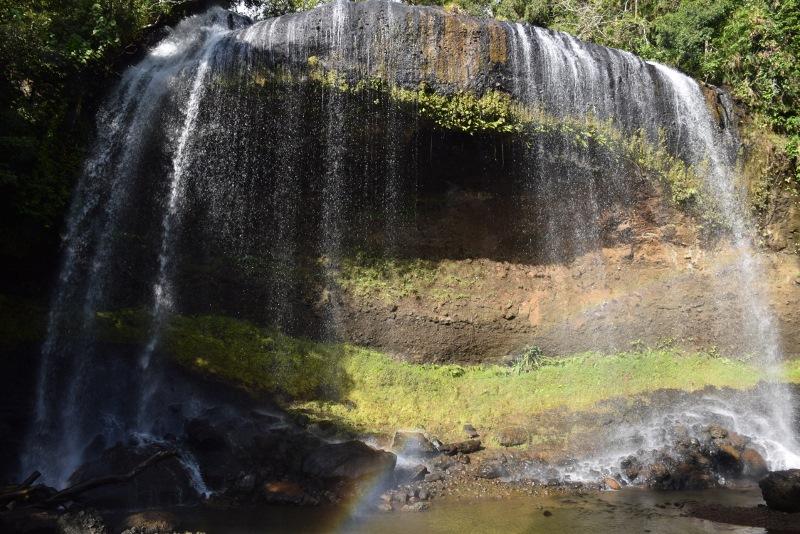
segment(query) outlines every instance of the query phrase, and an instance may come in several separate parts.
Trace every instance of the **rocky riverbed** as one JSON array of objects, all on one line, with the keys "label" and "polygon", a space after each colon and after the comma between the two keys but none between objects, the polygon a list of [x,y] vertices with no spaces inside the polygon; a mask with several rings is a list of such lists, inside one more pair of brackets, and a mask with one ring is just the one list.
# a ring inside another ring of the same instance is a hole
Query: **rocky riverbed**
[{"label": "rocky riverbed", "polygon": [[[470,424],[463,425],[461,441],[445,443],[423,431],[398,431],[392,436],[361,436],[324,421],[314,421],[301,413],[286,412],[275,406],[262,407],[239,401],[239,405],[220,405],[185,419],[180,435],[133,436],[126,442],[107,444],[99,437],[86,446],[85,462],[69,479],[73,489],[111,476],[133,472],[154,456],[164,455],[157,465],[142,470],[131,478],[97,486],[60,500],[55,490],[32,484],[32,493],[3,499],[0,520],[6,528],[23,532],[107,532],[107,524],[130,533],[168,531],[182,523],[173,516],[155,513],[178,507],[217,517],[259,514],[268,509],[291,507],[317,510],[311,514],[326,514],[320,510],[339,509],[355,516],[427,512],[450,503],[518,499],[547,500],[585,498],[617,492],[724,490],[758,492],[757,484],[767,473],[767,463],[757,442],[720,424],[665,424],[658,448],[644,444],[632,454],[591,458],[573,456],[571,448],[539,447],[532,443],[529,428],[510,426],[491,436],[483,436],[480,428]],[[681,513],[704,519],[759,526],[778,525],[791,531],[800,521],[800,515],[759,507],[759,498],[744,506],[711,501],[681,508]],[[788,475],[774,485],[790,500],[797,489]],[[594,445],[583,450],[597,449],[604,438],[598,433]],[[636,411],[643,417],[647,410]]]}]

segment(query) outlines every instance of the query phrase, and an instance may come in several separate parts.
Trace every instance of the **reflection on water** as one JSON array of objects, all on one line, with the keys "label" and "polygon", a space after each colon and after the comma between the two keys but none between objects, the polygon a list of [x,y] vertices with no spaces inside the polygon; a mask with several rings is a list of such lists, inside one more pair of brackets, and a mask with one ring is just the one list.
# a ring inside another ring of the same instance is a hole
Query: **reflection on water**
[{"label": "reflection on water", "polygon": [[627,490],[582,496],[556,497],[532,497],[495,500],[448,502],[435,502],[429,511],[420,513],[368,513],[355,516],[343,508],[262,507],[249,513],[218,511],[191,512],[182,518],[181,527],[190,530],[200,530],[210,534],[218,532],[236,534],[272,532],[279,533],[383,533],[390,534],[475,532],[479,533],[528,534],[574,532],[686,533],[730,532],[741,533],[766,532],[762,529],[722,524],[684,516],[686,505],[693,502],[716,503],[732,506],[754,506],[763,502],[757,489],[742,490],[708,490],[700,492],[657,492],[638,490]]}]

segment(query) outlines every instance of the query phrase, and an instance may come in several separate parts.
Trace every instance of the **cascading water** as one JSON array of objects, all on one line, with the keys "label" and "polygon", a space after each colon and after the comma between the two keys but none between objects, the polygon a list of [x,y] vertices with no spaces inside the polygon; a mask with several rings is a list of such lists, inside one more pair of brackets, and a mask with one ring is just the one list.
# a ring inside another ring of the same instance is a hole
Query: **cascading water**
[{"label": "cascading water", "polygon": [[[57,289],[51,308],[46,340],[44,344],[34,426],[27,455],[23,460],[23,469],[41,469],[46,480],[61,485],[81,462],[83,448],[97,434],[110,443],[129,432],[130,399],[140,396],[134,391],[145,386],[140,380],[130,381],[120,376],[115,384],[105,382],[114,372],[113,365],[103,361],[94,344],[96,314],[111,302],[120,282],[116,277],[114,256],[121,253],[119,234],[125,231],[132,193],[137,186],[132,176],[152,150],[145,141],[154,134],[153,125],[161,120],[166,131],[181,131],[177,139],[163,139],[164,143],[178,142],[172,167],[172,186],[163,223],[163,235],[153,309],[157,324],[168,300],[167,290],[170,254],[171,226],[179,208],[181,183],[186,164],[186,150],[210,58],[221,35],[231,30],[235,21],[226,11],[214,10],[202,17],[194,17],[183,23],[140,64],[128,70],[98,116],[98,134],[93,155],[88,159],[74,199],[65,240],[66,251]],[[157,340],[153,336],[139,362],[145,368]],[[188,88],[188,106],[183,110],[174,104],[183,99]],[[181,122],[184,128],[175,130],[175,124]],[[175,112],[185,115],[182,121]]]},{"label": "cascading water", "polygon": [[[758,290],[759,268],[749,240],[750,226],[734,185],[737,136],[729,119],[715,124],[698,83],[681,74],[628,53],[583,43],[564,34],[524,25],[448,17],[442,11],[371,0],[354,4],[341,0],[309,12],[288,15],[251,24],[218,8],[184,21],[138,65],[127,70],[98,117],[97,140],[74,198],[65,237],[64,261],[50,311],[47,340],[43,348],[36,419],[23,469],[41,469],[48,481],[61,485],[82,460],[84,446],[98,434],[109,444],[133,433],[153,435],[172,431],[165,408],[172,394],[159,377],[158,353],[172,313],[220,313],[251,318],[293,333],[332,337],[340,334],[336,297],[308,295],[307,279],[316,280],[328,295],[334,291],[334,274],[348,246],[366,243],[380,227],[379,250],[395,255],[419,228],[409,222],[420,194],[420,168],[436,166],[435,146],[447,145],[448,139],[420,133],[420,116],[382,91],[348,94],[348,88],[365,79],[416,91],[422,82],[444,94],[506,90],[527,108],[565,122],[602,121],[627,134],[641,133],[653,142],[662,140],[687,163],[708,169],[704,175],[734,240],[735,302],[719,302],[721,317],[729,318],[731,305],[745,310],[741,326],[751,352],[771,374],[780,366],[779,340],[763,294]],[[500,145],[500,160],[516,158],[524,228],[509,228],[526,236],[528,256],[549,265],[592,253],[594,276],[601,286],[607,275],[602,253],[601,217],[613,204],[629,210],[633,202],[621,160],[566,136],[545,133],[514,145]],[[791,401],[785,388],[771,383],[745,414],[716,398],[694,407],[689,423],[724,418],[736,430],[756,437],[773,468],[800,464],[792,431]],[[124,308],[146,309],[144,348],[133,356],[103,345],[97,314]],[[595,460],[614,464],[665,418],[680,418],[680,414],[664,414],[631,430],[629,442]],[[613,317],[598,318],[597,344],[611,336]]]},{"label": "cascading water", "polygon": [[[735,253],[733,265],[735,284],[733,288],[709,287],[710,295],[721,295],[733,289],[735,299],[717,303],[721,311],[718,319],[727,321],[742,307],[740,328],[744,331],[742,353],[756,356],[770,383],[762,388],[763,396],[745,410],[738,410],[719,399],[706,399],[685,418],[694,423],[723,418],[727,424],[747,435],[755,436],[765,451],[767,459],[775,469],[800,465],[800,450],[794,436],[792,401],[789,388],[778,383],[781,361],[777,330],[766,302],[767,297],[759,281],[761,271],[752,243],[752,226],[745,211],[746,201],[736,189],[736,148],[738,144],[733,124],[727,117],[720,125],[716,124],[701,89],[693,79],[662,65],[643,61],[629,53],[586,44],[568,35],[518,24],[509,30],[514,34],[511,56],[517,75],[519,96],[527,103],[563,119],[587,116],[611,121],[623,131],[643,130],[655,141],[663,130],[668,131],[669,143],[688,163],[702,168],[706,186],[716,201],[723,225],[729,229]],[[583,212],[594,219],[577,224],[568,239],[595,249],[600,238],[590,232],[598,227],[602,208],[593,201],[593,187],[582,192],[590,199]],[[563,250],[558,230],[549,228],[548,241]],[[664,425],[660,418],[642,425],[644,434]],[[606,455],[597,464],[612,465],[621,454]],[[632,439],[628,444],[628,454],[641,447],[641,440]],[[563,195],[564,187],[545,182],[545,188]],[[568,220],[567,212],[581,213],[571,202],[560,220]],[[724,112],[729,113],[730,103],[724,102]],[[576,173],[571,169],[564,169],[565,174]],[[678,415],[671,414],[676,421],[683,419]],[[529,155],[539,159],[540,152]],[[532,53],[535,45],[540,54]]]}]

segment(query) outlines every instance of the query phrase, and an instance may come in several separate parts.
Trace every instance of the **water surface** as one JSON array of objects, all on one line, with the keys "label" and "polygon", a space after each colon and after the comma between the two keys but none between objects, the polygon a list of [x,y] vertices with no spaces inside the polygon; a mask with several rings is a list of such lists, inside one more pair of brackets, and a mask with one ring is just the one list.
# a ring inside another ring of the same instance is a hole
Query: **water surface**
[{"label": "water surface", "polygon": [[224,511],[208,511],[187,514],[180,526],[185,529],[236,534],[272,532],[279,533],[383,533],[387,534],[477,532],[483,533],[528,534],[567,532],[693,533],[721,532],[742,533],[766,532],[764,529],[723,524],[685,516],[685,511],[691,503],[716,503],[731,506],[753,506],[763,503],[758,489],[736,490],[711,490],[691,492],[657,492],[631,489],[583,496],[553,497],[521,497],[509,499],[465,501],[435,501],[428,512],[396,512],[392,513],[370,512],[355,515],[350,509],[324,507],[312,508],[269,506],[247,513]]}]

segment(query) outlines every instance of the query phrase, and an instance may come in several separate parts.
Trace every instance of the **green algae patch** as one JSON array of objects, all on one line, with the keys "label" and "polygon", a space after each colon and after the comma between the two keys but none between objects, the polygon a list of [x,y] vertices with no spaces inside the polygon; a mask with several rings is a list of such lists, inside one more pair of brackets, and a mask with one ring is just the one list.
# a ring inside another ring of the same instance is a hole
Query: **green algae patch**
[{"label": "green algae patch", "polygon": [[[601,401],[617,397],[630,397],[661,389],[693,391],[709,386],[743,389],[754,387],[764,376],[749,363],[720,357],[714,353],[690,353],[671,348],[638,350],[614,354],[585,353],[563,358],[541,358],[535,367],[484,365],[475,366],[416,364],[401,361],[377,351],[346,344],[322,343],[293,337],[237,319],[215,316],[175,316],[163,327],[162,350],[181,365],[201,373],[211,375],[255,393],[269,393],[282,401],[287,408],[301,410],[315,419],[327,419],[356,432],[388,434],[399,428],[423,428],[447,439],[459,438],[461,425],[467,421],[489,432],[525,421],[529,416],[554,409],[590,410]],[[147,333],[144,312],[126,311],[103,314],[101,332],[111,340],[143,342]],[[793,362],[787,370],[786,378],[800,382],[800,364]]]}]

